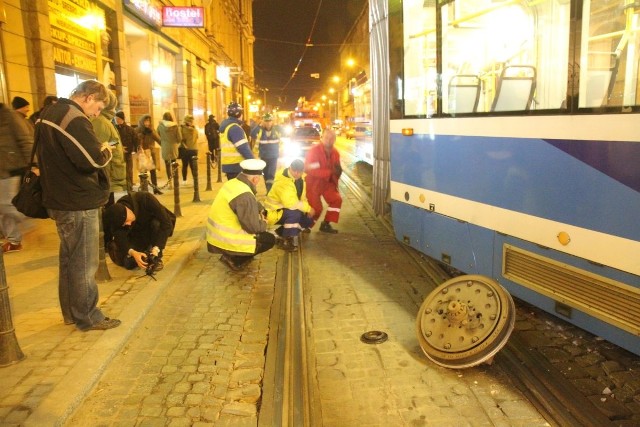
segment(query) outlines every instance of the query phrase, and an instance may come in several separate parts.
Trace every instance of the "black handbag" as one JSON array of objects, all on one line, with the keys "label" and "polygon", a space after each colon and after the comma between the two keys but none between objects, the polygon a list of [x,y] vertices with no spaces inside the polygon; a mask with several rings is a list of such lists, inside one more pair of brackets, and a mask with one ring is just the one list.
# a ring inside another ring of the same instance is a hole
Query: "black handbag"
[{"label": "black handbag", "polygon": [[47,210],[42,203],[42,188],[39,179],[40,177],[30,170],[25,173],[25,175],[18,193],[12,200],[12,203],[18,211],[29,217],[45,219],[49,217]]},{"label": "black handbag", "polygon": [[[29,169],[24,176],[19,190],[15,197],[12,198],[12,203],[16,208],[20,212],[28,217],[44,219],[49,218],[47,210],[43,205],[42,200],[42,188],[40,182],[40,177]],[[32,150],[30,164],[33,164],[37,142],[37,137]]]}]

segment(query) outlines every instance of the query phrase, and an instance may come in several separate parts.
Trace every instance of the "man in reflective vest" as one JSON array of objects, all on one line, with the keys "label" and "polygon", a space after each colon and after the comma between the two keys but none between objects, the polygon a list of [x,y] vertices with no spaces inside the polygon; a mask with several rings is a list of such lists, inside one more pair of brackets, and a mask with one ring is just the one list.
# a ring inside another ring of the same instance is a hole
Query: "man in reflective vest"
[{"label": "man in reflective vest", "polygon": [[266,211],[256,199],[256,186],[262,179],[262,171],[265,165],[264,161],[257,159],[250,159],[240,162],[241,171],[236,178],[231,179],[222,186],[212,204],[209,212],[207,226],[207,243],[208,251],[212,253],[221,253],[220,261],[235,271],[241,270],[255,255],[271,249],[275,243],[275,236],[267,231]]},{"label": "man in reflective vest", "polygon": [[243,107],[236,102],[231,102],[228,106],[227,110],[228,118],[223,121],[220,125],[220,143],[222,172],[225,173],[228,180],[235,178],[241,171],[240,162],[246,159],[254,159],[246,134],[242,127]]},{"label": "man in reflective vest", "polygon": [[338,182],[342,172],[339,153],[334,147],[336,136],[334,130],[326,129],[324,132],[320,143],[315,145],[308,151],[305,162],[307,175],[306,177],[307,191],[307,196],[309,203],[315,210],[314,220],[317,220],[321,215],[323,208],[321,197],[327,202],[328,206],[324,221],[320,224],[320,231],[333,234],[339,232],[331,226],[331,222],[337,223],[341,209],[342,199],[338,189]]},{"label": "man in reflective vest", "polygon": [[304,170],[304,162],[299,159],[293,160],[290,166],[277,174],[273,186],[269,192],[265,201],[265,206],[269,213],[277,212],[277,224],[281,226],[275,232],[283,238],[278,247],[287,251],[295,251],[297,247],[295,241],[301,230],[310,228],[314,223],[315,210],[307,203],[305,183],[302,177]]},{"label": "man in reflective vest", "polygon": [[256,127],[251,134],[252,145],[258,144],[258,148],[259,158],[265,161],[266,165],[264,172],[264,176],[267,193],[269,192],[273,184],[278,162],[280,145],[281,144],[280,133],[278,129],[273,127],[273,116],[268,113],[263,116],[263,120],[260,126]]}]

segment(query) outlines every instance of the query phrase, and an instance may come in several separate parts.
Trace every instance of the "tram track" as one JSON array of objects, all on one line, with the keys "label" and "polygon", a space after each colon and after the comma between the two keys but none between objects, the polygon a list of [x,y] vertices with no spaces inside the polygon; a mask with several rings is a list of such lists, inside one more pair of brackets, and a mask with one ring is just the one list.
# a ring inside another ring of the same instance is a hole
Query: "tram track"
[{"label": "tram track", "polygon": [[[303,244],[296,252],[284,252],[279,259],[276,282],[270,338],[266,356],[265,391],[260,412],[259,426],[322,426],[322,416],[314,404],[316,397],[315,375],[312,371],[316,359],[309,341],[310,334],[307,309],[310,305],[305,296],[304,287]],[[604,414],[551,363],[515,329],[507,343],[492,361],[512,382],[547,421],[551,426],[618,426]],[[452,277],[455,273],[444,268],[437,262],[419,253],[408,246],[402,245],[406,252],[425,273],[429,290],[416,290],[414,297],[418,308],[422,302],[418,298]],[[357,179],[350,175],[349,167],[345,167],[341,184],[375,217],[371,207],[370,195],[358,185]],[[387,232],[393,235],[393,228],[389,220],[378,216],[377,220],[383,225]],[[516,300],[516,311],[525,310]]]}]

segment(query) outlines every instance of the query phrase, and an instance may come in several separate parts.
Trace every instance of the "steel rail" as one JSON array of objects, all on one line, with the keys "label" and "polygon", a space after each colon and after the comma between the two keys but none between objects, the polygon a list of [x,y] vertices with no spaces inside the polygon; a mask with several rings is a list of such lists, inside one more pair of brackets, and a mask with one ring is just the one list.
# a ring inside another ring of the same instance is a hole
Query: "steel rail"
[{"label": "steel rail", "polygon": [[279,259],[279,266],[276,278],[275,289],[265,367],[265,373],[262,402],[258,422],[258,426],[307,427],[316,425],[318,418],[313,412],[313,376],[310,370],[313,357],[307,346],[307,338],[308,334],[305,299],[303,290],[304,286],[304,278],[301,249],[295,252],[285,252]]}]

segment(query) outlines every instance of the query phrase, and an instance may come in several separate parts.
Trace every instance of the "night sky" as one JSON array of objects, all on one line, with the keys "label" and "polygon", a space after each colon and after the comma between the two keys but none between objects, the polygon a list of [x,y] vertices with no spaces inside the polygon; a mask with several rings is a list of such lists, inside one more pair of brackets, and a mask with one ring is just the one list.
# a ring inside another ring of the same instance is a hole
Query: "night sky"
[{"label": "night sky", "polygon": [[[301,95],[310,99],[314,91],[321,90],[324,84],[331,75],[339,69],[339,48],[367,0],[254,0],[253,5],[253,20],[255,40],[254,56],[256,84],[262,88],[268,88],[267,103],[286,109],[292,109]],[[317,46],[305,48],[305,44],[311,34],[311,42]],[[301,57],[302,61],[294,78],[290,79]],[[319,80],[309,76],[313,73],[320,73]]]}]

